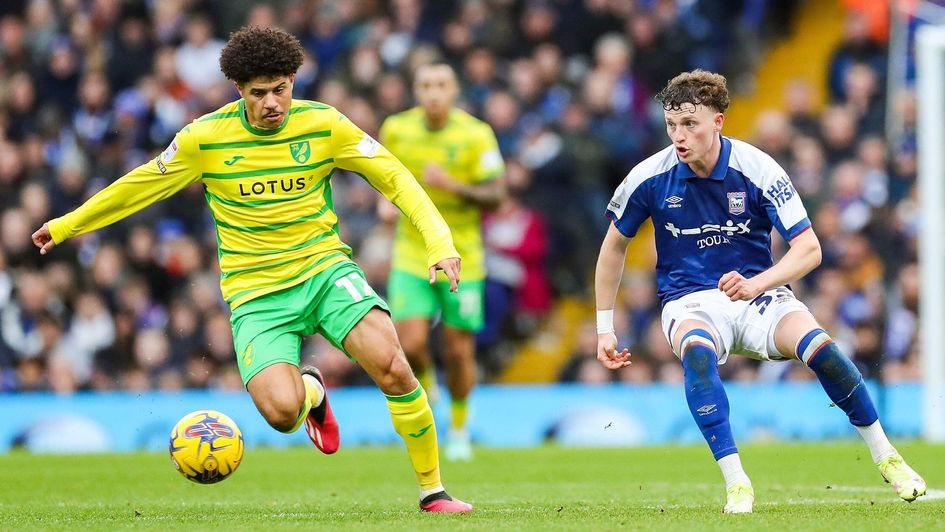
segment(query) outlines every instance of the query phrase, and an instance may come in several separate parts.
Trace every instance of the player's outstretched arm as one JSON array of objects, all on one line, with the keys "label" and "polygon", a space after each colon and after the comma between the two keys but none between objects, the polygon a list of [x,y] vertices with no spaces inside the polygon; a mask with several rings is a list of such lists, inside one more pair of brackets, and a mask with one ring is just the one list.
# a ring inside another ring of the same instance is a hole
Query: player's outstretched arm
[{"label": "player's outstretched arm", "polygon": [[790,248],[778,262],[767,270],[748,280],[736,271],[728,272],[720,278],[718,286],[732,301],[743,300],[751,300],[766,291],[798,280],[815,268],[822,262],[822,251],[818,238],[811,227],[789,240]]},{"label": "player's outstretched arm", "polygon": [[[444,219],[426,193],[406,167],[383,146],[340,114],[332,126],[332,148],[335,164],[339,167],[359,174],[398,208],[420,232],[424,240],[428,258],[428,267],[434,268],[446,259],[456,259],[457,263],[460,257],[454,246],[449,228]],[[458,284],[458,266],[455,280]]]},{"label": "player's outstretched arm", "polygon": [[616,295],[622,275],[626,258],[627,247],[630,240],[621,234],[615,225],[611,224],[602,244],[596,268],[595,279],[595,292],[597,315],[598,349],[597,358],[608,369],[616,370],[631,365],[629,348],[617,351],[617,341],[613,325],[613,311],[615,304]]},{"label": "player's outstretched arm", "polygon": [[57,244],[69,238],[99,229],[123,219],[156,202],[165,199],[198,180],[201,174],[197,162],[197,149],[189,130],[185,127],[162,154],[134,169],[94,195],[72,212],[48,221],[31,236],[41,254],[46,254]]}]

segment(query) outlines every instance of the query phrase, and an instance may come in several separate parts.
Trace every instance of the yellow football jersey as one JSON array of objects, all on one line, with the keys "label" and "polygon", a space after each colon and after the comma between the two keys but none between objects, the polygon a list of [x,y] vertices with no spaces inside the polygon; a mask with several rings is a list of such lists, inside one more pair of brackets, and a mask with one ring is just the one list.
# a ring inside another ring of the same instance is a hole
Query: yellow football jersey
[{"label": "yellow football jersey", "polygon": [[386,149],[332,107],[314,101],[294,100],[281,128],[270,130],[254,128],[246,119],[243,100],[238,100],[198,119],[180,131],[165,152],[112,183],[74,211],[50,222],[50,232],[55,242],[109,225],[159,200],[165,199],[192,183],[203,182],[207,201],[216,224],[222,293],[232,309],[253,298],[303,282],[332,265],[350,258],[351,250],[339,237],[338,220],[332,202],[331,176],[338,167],[359,174],[400,208],[423,236],[428,267],[444,259],[459,256],[452,243],[449,227],[407,169]]},{"label": "yellow football jersey", "polygon": [[[451,110],[447,123],[442,129],[431,130],[425,125],[423,108],[417,107],[389,117],[380,129],[380,141],[410,170],[427,192],[451,229],[454,241],[462,257],[463,279],[477,280],[485,278],[484,253],[480,226],[481,208],[474,203],[458,195],[441,189],[425,186],[422,177],[425,166],[431,163],[439,166],[454,179],[465,184],[475,184],[499,177],[504,171],[504,164],[494,132],[488,124],[459,109]],[[402,217],[398,224],[395,238],[392,268],[418,276],[426,276],[423,255],[423,242],[420,233]]]}]

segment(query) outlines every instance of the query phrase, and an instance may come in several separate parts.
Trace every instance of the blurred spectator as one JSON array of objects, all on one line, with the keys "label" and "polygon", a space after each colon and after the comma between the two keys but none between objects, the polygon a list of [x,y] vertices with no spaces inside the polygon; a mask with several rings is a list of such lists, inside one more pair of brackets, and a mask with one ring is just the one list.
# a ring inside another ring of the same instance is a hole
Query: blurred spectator
[{"label": "blurred spectator", "polygon": [[209,18],[203,15],[198,15],[189,19],[186,25],[185,41],[177,48],[175,60],[177,71],[181,79],[192,92],[199,92],[209,88],[215,83],[226,83],[226,80],[219,68],[219,57],[225,43],[213,37],[213,27]]},{"label": "blurred spectator", "polygon": [[7,135],[11,140],[22,141],[28,135],[34,132],[35,123],[32,118],[37,108],[36,90],[31,76],[24,71],[13,73],[6,85],[9,127]]},{"label": "blurred spectator", "polygon": [[886,381],[918,380],[920,371],[917,351],[919,335],[918,324],[920,285],[918,264],[912,263],[902,269],[897,280],[894,297],[887,307],[887,327],[883,341],[884,356],[888,358],[884,368]]},{"label": "blurred spectator", "polygon": [[144,14],[130,13],[119,23],[116,37],[106,66],[107,78],[113,90],[117,92],[132,86],[141,78],[150,74],[154,51],[154,45],[151,39],[148,21]]},{"label": "blurred spectator", "polygon": [[516,197],[516,190],[512,188],[509,195],[496,210],[485,214],[483,218],[483,240],[486,248],[485,315],[485,326],[477,336],[477,344],[483,351],[487,351],[498,342],[503,331],[511,326],[513,332],[521,336],[535,330],[538,319],[547,313],[552,304],[551,289],[546,271],[548,240],[543,219],[537,212],[522,205]]},{"label": "blurred spectator", "polygon": [[520,135],[519,121],[521,110],[519,103],[512,95],[505,91],[494,91],[486,99],[483,113],[486,119],[494,129],[501,153],[507,158],[515,154],[518,149],[518,143]]},{"label": "blurred spectator", "polygon": [[[844,81],[848,71],[855,63],[864,63],[878,75],[886,72],[886,55],[885,46],[878,43],[870,38],[868,21],[862,12],[854,11],[848,11],[845,19],[843,39],[832,55],[828,72],[829,92],[832,101],[844,101],[846,92]],[[884,85],[884,80],[880,79],[880,86]]]},{"label": "blurred spectator", "polygon": [[596,324],[590,320],[581,323],[576,333],[577,342],[574,350],[571,354],[568,361],[561,370],[558,381],[567,383],[600,384],[610,383],[615,373],[602,366],[597,359],[597,345]]},{"label": "blurred spectator", "polygon": [[667,31],[659,27],[656,17],[650,13],[643,12],[631,18],[627,30],[634,48],[635,59],[633,67],[635,75],[649,94],[654,94],[664,87],[669,80],[677,74],[688,69],[686,43],[673,40]]},{"label": "blurred spectator", "polygon": [[838,163],[834,169],[832,176],[832,196],[831,200],[840,210],[840,220],[844,230],[853,233],[866,227],[872,216],[871,206],[866,194],[865,181],[865,170],[861,164],[851,159]]},{"label": "blurred spectator", "polygon": [[881,97],[881,87],[879,87],[879,75],[869,65],[862,63],[855,63],[848,68],[844,76],[845,103],[850,108],[857,120],[856,128],[859,134],[883,134],[885,123],[885,103]]},{"label": "blurred spectator", "polygon": [[100,297],[92,292],[85,292],[78,295],[75,305],[74,313],[64,342],[67,348],[60,351],[60,356],[72,366],[72,378],[77,383],[83,385],[89,382],[92,376],[95,356],[96,351],[110,347],[115,339],[115,332],[114,323],[111,316]]},{"label": "blurred spectator", "polygon": [[792,135],[791,125],[788,116],[781,112],[773,110],[768,110],[759,114],[755,121],[755,128],[753,136],[753,144],[772,157],[783,167],[789,166],[790,146]]},{"label": "blurred spectator", "polygon": [[830,106],[821,117],[821,134],[828,163],[834,165],[842,161],[851,159],[855,154],[855,145],[857,133],[856,126],[856,117],[851,109],[841,106]]},{"label": "blurred spectator", "polygon": [[[815,212],[826,199],[827,164],[826,157],[822,144],[812,137],[804,136],[796,136],[792,139],[790,158],[784,167],[790,174],[792,182],[800,195],[808,212]],[[820,229],[818,225],[818,234]]]},{"label": "blurred spectator", "polygon": [[789,81],[786,86],[784,96],[785,111],[788,115],[791,127],[796,134],[811,137],[816,137],[819,131],[819,127],[814,106],[815,101],[812,86],[804,79],[797,78]]},{"label": "blurred spectator", "polygon": [[113,111],[110,107],[111,92],[106,78],[99,72],[89,72],[80,79],[79,86],[79,106],[73,116],[73,125],[78,140],[83,147],[91,151],[99,149],[104,141],[108,131],[113,125]]},{"label": "blurred spectator", "polygon": [[0,316],[0,335],[4,344],[11,349],[15,358],[19,361],[36,358],[44,358],[55,348],[61,334],[61,324],[53,310],[61,311],[57,302],[53,301],[42,275],[35,272],[22,273],[16,280],[14,298],[5,305]]}]

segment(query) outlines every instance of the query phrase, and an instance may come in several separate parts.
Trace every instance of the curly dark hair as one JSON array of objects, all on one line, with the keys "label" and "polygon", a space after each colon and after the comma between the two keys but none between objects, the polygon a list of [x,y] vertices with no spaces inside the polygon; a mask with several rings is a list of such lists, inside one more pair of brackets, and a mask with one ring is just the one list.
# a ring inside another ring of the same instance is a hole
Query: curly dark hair
[{"label": "curly dark hair", "polygon": [[296,73],[303,61],[303,49],[298,39],[284,30],[255,26],[246,26],[235,32],[231,33],[227,43],[220,55],[220,68],[226,77],[242,85],[257,77],[275,77],[286,76]]},{"label": "curly dark hair", "polygon": [[678,111],[687,103],[709,107],[720,113],[725,113],[730,104],[730,98],[727,87],[727,81],[725,77],[719,74],[699,69],[680,74],[671,79],[665,88],[656,95],[655,99],[661,103],[664,110],[671,110]]}]

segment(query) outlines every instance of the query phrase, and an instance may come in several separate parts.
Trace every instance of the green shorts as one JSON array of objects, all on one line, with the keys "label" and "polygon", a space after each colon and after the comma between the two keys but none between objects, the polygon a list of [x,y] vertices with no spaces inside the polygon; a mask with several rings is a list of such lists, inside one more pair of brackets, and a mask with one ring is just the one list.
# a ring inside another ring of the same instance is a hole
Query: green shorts
[{"label": "green shorts", "polygon": [[395,321],[417,318],[432,319],[439,309],[442,313],[443,323],[454,328],[476,332],[482,328],[484,321],[484,308],[483,304],[484,280],[462,281],[458,292],[450,293],[448,281],[438,281],[433,285],[429,285],[429,279],[415,276],[401,271],[392,271],[388,285],[388,296],[391,306],[392,315]]},{"label": "green shorts", "polygon": [[353,359],[343,348],[342,342],[353,327],[373,308],[377,307],[389,313],[389,308],[367,283],[361,270],[355,263],[347,261],[336,264],[297,285],[253,299],[239,306],[232,312],[231,323],[238,365],[244,385],[261,370],[277,362],[286,362],[298,366],[299,362],[302,337],[319,333]]}]

